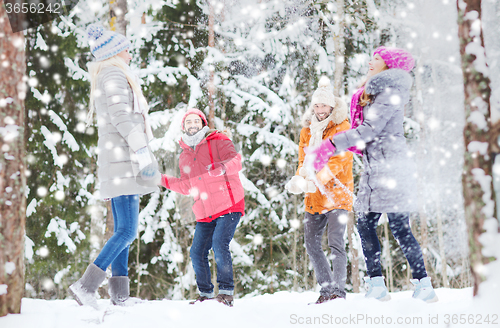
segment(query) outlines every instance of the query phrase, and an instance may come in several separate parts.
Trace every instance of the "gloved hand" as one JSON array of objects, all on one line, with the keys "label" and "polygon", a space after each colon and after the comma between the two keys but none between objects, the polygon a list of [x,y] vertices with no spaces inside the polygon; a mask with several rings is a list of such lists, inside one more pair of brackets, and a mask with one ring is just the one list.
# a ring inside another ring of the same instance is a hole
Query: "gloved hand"
[{"label": "gloved hand", "polygon": [[149,165],[141,171],[140,172],[141,178],[144,180],[151,180],[158,176],[160,176],[160,173],[158,169],[152,165]]},{"label": "gloved hand", "polygon": [[313,166],[316,171],[320,171],[324,167],[328,161],[335,153],[336,149],[331,140],[327,137],[319,146],[313,147],[309,147],[305,148],[306,156],[304,161],[307,165],[312,162]]},{"label": "gloved hand", "polygon": [[149,165],[152,164],[151,156],[147,147],[143,147],[136,152],[136,156],[139,163],[139,170],[141,171]]},{"label": "gloved hand", "polygon": [[312,193],[316,192],[316,187],[313,182],[301,176],[300,176],[295,175],[285,186],[285,190],[286,188],[290,193],[297,194],[304,193],[302,192],[308,193]]},{"label": "gloved hand", "polygon": [[223,175],[225,172],[225,167],[222,163],[216,162],[216,163],[208,165],[206,168],[208,171],[209,176],[213,177],[217,177]]}]

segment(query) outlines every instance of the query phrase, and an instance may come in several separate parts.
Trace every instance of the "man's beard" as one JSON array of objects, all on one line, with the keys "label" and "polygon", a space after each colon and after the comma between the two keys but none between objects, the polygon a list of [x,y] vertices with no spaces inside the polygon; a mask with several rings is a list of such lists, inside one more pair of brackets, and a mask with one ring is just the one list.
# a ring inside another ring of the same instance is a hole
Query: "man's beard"
[{"label": "man's beard", "polygon": [[192,127],[188,129],[187,129],[186,133],[188,136],[192,136],[194,135],[201,130],[200,128],[196,127]]}]

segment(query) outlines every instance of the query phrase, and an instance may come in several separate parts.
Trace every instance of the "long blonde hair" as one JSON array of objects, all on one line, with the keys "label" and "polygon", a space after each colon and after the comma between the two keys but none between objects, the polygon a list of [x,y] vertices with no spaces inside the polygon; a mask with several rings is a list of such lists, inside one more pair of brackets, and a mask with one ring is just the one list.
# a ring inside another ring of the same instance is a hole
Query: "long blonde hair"
[{"label": "long blonde hair", "polygon": [[116,55],[112,57],[103,61],[96,62],[92,62],[87,65],[89,70],[91,86],[90,98],[89,103],[89,110],[87,118],[87,126],[91,125],[95,108],[94,101],[96,96],[100,96],[95,93],[98,93],[97,86],[97,78],[100,72],[105,68],[111,66],[115,66],[121,69],[125,75],[128,82],[131,87],[133,92],[137,95],[139,102],[147,108],[148,105],[140,87],[135,78],[131,73],[128,66],[123,59]]},{"label": "long blonde hair", "polygon": [[[373,95],[368,94],[365,89],[361,95],[359,99],[358,104],[363,107],[364,107],[369,104],[373,101]],[[377,71],[373,76],[380,73],[381,72],[386,70],[390,68],[386,65],[384,65],[384,66],[378,73]],[[366,78],[360,87],[364,87],[368,80],[368,78]]]}]

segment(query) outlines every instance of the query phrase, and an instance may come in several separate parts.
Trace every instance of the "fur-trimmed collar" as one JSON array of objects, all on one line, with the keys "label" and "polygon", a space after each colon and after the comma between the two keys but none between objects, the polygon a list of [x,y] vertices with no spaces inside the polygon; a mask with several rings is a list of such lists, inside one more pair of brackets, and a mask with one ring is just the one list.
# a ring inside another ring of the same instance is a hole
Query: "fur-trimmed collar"
[{"label": "fur-trimmed collar", "polygon": [[[348,110],[347,105],[344,100],[338,97],[335,97],[336,103],[331,115],[326,119],[332,122],[336,125],[341,124],[344,120],[348,119]],[[314,109],[310,106],[306,111],[303,116],[301,121],[303,127],[309,127],[311,123],[311,119],[314,114]]]},{"label": "fur-trimmed collar", "polygon": [[366,84],[365,90],[367,94],[373,95],[377,95],[383,91],[387,88],[391,88],[408,90],[412,84],[412,79],[411,75],[407,72],[401,69],[388,69],[377,74],[370,78]]}]

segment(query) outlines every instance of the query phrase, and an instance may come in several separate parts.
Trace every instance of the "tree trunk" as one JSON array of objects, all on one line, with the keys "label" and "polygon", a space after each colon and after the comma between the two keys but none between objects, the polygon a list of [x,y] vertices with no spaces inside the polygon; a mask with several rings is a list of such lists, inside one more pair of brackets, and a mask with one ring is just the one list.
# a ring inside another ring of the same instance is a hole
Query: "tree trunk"
[{"label": "tree trunk", "polygon": [[125,16],[128,11],[127,4],[127,0],[110,0],[110,29],[124,35],[126,35],[127,22]]},{"label": "tree trunk", "polygon": [[4,316],[10,313],[20,313],[21,307],[21,300],[24,293],[24,262],[26,207],[26,198],[25,194],[26,184],[25,168],[26,162],[24,136],[24,100],[26,96],[26,85],[23,80],[26,72],[23,32],[13,33],[4,6],[0,6],[0,30],[4,34],[0,39],[0,61],[2,65],[2,73],[0,77],[0,213],[0,316]]},{"label": "tree trunk", "polygon": [[[209,71],[208,92],[209,114],[208,120],[209,128],[212,129],[215,127],[215,108],[214,101],[215,95],[214,74],[215,66],[213,62],[212,65],[209,65]],[[214,16],[214,10],[213,5],[211,0],[208,0],[209,8],[209,17],[208,26],[209,30],[208,39],[208,46],[214,49],[215,45],[214,22],[215,17]]]},{"label": "tree trunk", "polygon": [[353,212],[349,212],[348,216],[349,216],[347,227],[348,237],[349,246],[351,254],[351,280],[353,288],[353,293],[359,293],[360,282],[359,277],[359,257],[357,249],[353,247],[353,241],[355,237],[354,230],[354,225],[355,217]]},{"label": "tree trunk", "polygon": [[[422,75],[421,70],[424,60],[422,56],[418,59],[416,68],[414,69],[415,75],[415,82],[417,95],[416,98],[416,111],[415,116],[422,130],[426,125],[425,117],[424,113],[422,96],[423,90]],[[424,263],[427,272],[429,270],[428,259],[427,252],[428,254],[427,221],[427,215],[425,209],[426,196],[424,194],[420,199],[419,204],[420,230],[421,241],[420,242],[422,250]],[[421,191],[424,190],[424,185],[426,184],[425,177],[425,171],[421,163],[429,163],[425,158],[426,154],[425,150],[426,144],[426,134],[424,130],[420,134],[420,139],[418,146],[417,156],[419,156],[417,163],[421,165],[417,167],[419,179],[417,179],[417,189]],[[423,159],[419,158],[423,156]]]},{"label": "tree trunk", "polygon": [[[298,275],[297,254],[297,250],[298,234],[299,226],[294,228],[293,237],[292,259],[293,263],[293,269],[294,273],[293,280],[293,291],[298,291]],[[293,214],[294,212],[294,218],[295,222],[300,222],[298,221],[297,212],[297,196],[293,196],[294,208]]]},{"label": "tree trunk", "polygon": [[334,95],[338,97],[344,94],[343,90],[343,74],[345,62],[345,42],[344,38],[345,20],[344,18],[345,14],[345,5],[344,0],[337,0],[337,12],[336,14],[338,18],[337,27],[331,24],[328,18],[324,14],[318,6],[316,7],[318,11],[319,16],[331,31],[334,43],[335,51],[335,62],[334,81],[333,86],[334,90]]},{"label": "tree trunk", "polygon": [[392,259],[390,242],[389,235],[389,231],[388,218],[386,213],[382,213],[382,217],[384,221],[383,226],[384,224],[384,235],[385,239],[383,245],[384,243],[384,251],[386,254],[387,265],[386,270],[386,274],[388,282],[389,291],[392,292],[394,291],[393,276],[393,266]]},{"label": "tree trunk", "polygon": [[345,49],[344,32],[345,25],[344,0],[337,0],[337,14],[339,18],[338,27],[338,34],[333,36],[334,37],[335,53],[335,61],[334,84],[334,95],[338,97],[344,94],[343,90],[343,76],[345,61],[344,57],[345,53]]},{"label": "tree trunk", "polygon": [[[467,223],[469,239],[471,274],[474,280],[474,295],[477,295],[479,284],[485,279],[480,269],[489,260],[482,255],[482,246],[478,239],[483,232],[483,225],[484,221],[492,218],[495,212],[494,191],[492,181],[492,166],[495,153],[499,152],[497,143],[498,129],[492,128],[490,120],[491,111],[490,104],[490,82],[486,75],[486,65],[483,36],[481,24],[481,0],[457,0],[458,18],[458,33],[460,41],[460,48],[462,68],[464,79],[465,113],[464,141],[465,145],[464,162],[464,172],[462,179],[464,198],[465,217]],[[486,145],[487,149],[480,149]]]},{"label": "tree trunk", "polygon": [[[436,209],[436,217],[438,229],[438,238],[440,254],[441,262],[441,266],[440,270],[442,278],[443,287],[449,288],[449,283],[447,273],[447,260],[445,252],[445,247],[443,227],[442,223],[443,213],[442,215],[441,200],[439,199],[435,199]],[[436,186],[440,185],[440,179],[441,175],[438,165],[433,165],[433,175],[434,181]],[[434,87],[439,87],[438,81],[436,65],[435,60],[432,63],[432,72],[431,74]],[[434,138],[431,139],[433,144],[438,144],[439,141],[436,138],[435,132],[431,132],[431,134]],[[436,101],[437,105],[437,108],[446,108],[441,104],[440,97],[437,97]],[[432,158],[432,162],[436,163],[437,161],[433,155]]]}]

